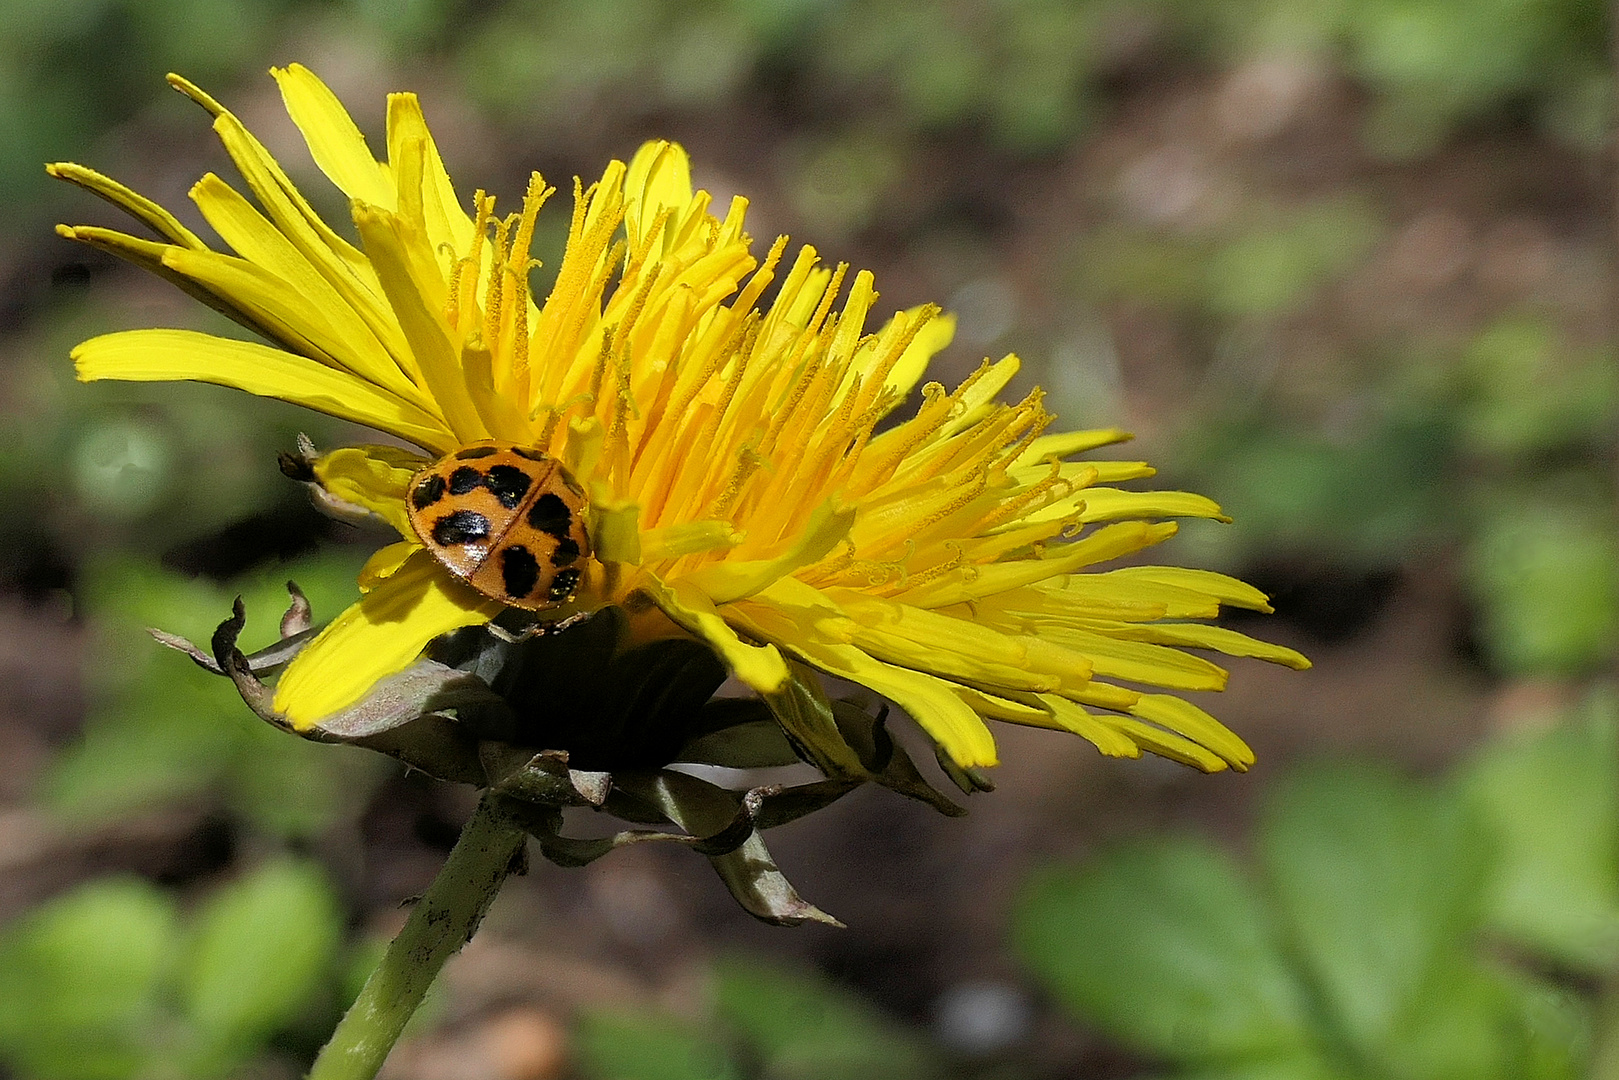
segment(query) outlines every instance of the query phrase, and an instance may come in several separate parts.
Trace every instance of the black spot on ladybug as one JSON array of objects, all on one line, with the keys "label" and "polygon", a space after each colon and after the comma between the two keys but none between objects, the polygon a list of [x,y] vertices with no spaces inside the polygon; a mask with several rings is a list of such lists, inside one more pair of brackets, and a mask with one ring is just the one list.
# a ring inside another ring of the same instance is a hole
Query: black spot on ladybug
[{"label": "black spot on ladybug", "polygon": [[433,525],[432,534],[434,542],[441,546],[460,545],[487,538],[490,530],[490,522],[484,515],[464,509],[457,510],[442,517]]},{"label": "black spot on ladybug", "polygon": [[483,482],[483,474],[476,469],[469,466],[457,467],[449,476],[449,492],[453,495],[464,495],[478,488]]},{"label": "black spot on ladybug", "polygon": [[497,453],[498,448],[490,446],[475,446],[466,448],[456,452],[455,457],[459,460],[471,460],[486,457]]},{"label": "black spot on ladybug", "polygon": [[547,492],[538,498],[530,509],[527,517],[528,525],[559,540],[566,537],[572,525],[572,515],[567,505],[560,496],[552,492]]},{"label": "black spot on ladybug", "polygon": [[503,585],[509,598],[519,600],[529,595],[538,583],[540,571],[538,560],[525,546],[511,546],[501,551],[501,566]]},{"label": "black spot on ladybug", "polygon": [[446,484],[442,476],[435,473],[429,475],[416,485],[412,493],[411,500],[416,510],[422,510],[438,501],[444,496],[446,489]]},{"label": "black spot on ladybug", "polygon": [[514,446],[511,449],[514,454],[529,460],[541,462],[550,460],[548,455],[538,450],[524,447]]},{"label": "black spot on ladybug", "polygon": [[564,602],[571,599],[575,593],[582,573],[577,569],[565,569],[557,572],[552,580],[548,593],[548,599],[554,602]]},{"label": "black spot on ladybug", "polygon": [[523,470],[511,465],[497,464],[489,469],[483,481],[485,488],[497,498],[502,505],[508,509],[516,508],[531,485],[532,479]]},{"label": "black spot on ladybug", "polygon": [[579,545],[570,537],[564,537],[558,540],[555,550],[551,553],[550,562],[553,567],[562,567],[570,565],[577,560],[581,553]]}]

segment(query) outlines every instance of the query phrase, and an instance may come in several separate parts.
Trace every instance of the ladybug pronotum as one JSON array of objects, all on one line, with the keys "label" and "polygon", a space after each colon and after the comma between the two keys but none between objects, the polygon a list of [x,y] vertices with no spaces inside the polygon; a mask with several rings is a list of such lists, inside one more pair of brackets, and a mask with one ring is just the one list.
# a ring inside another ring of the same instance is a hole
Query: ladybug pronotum
[{"label": "ladybug pronotum", "polygon": [[406,510],[416,534],[442,565],[483,594],[511,606],[534,611],[572,601],[581,579],[581,561],[592,554],[583,514],[585,493],[559,462],[538,450],[507,442],[486,440],[458,449],[415,474],[409,485]]}]

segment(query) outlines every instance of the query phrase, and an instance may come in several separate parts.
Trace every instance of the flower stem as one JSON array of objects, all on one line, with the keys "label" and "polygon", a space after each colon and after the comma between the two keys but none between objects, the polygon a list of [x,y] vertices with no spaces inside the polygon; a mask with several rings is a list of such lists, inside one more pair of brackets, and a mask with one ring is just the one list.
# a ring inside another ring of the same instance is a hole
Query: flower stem
[{"label": "flower stem", "polygon": [[372,1080],[445,962],[472,937],[522,850],[527,835],[513,826],[497,806],[497,797],[486,792],[435,880],[414,907],[405,924],[316,1059],[308,1080]]}]

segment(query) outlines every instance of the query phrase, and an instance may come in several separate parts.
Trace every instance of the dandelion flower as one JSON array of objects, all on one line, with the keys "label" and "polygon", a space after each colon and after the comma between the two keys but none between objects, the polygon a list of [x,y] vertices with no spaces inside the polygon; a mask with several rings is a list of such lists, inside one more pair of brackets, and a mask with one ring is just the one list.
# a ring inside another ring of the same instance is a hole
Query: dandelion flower
[{"label": "dandelion flower", "polygon": [[[272,73],[317,165],[349,199],[354,232],[324,222],[258,140],[222,105],[180,77],[169,81],[209,112],[249,194],[210,172],[190,191],[199,211],[232,251],[215,251],[165,209],[99,173],[68,163],[50,170],[123,208],[158,235],[156,241],[85,225],[60,231],[158,273],[273,344],[176,329],[129,330],[90,339],[73,352],[80,380],[202,380],[288,401],[382,431],[422,452],[375,444],[338,449],[310,463],[324,493],[393,524],[401,540],[377,552],[359,576],[363,597],[329,624],[280,675],[273,703],[294,727],[308,728],[414,661],[436,637],[497,618],[508,606],[451,571],[410,525],[410,481],[439,458],[488,440],[530,449],[558,461],[582,492],[591,548],[571,598],[546,614],[554,619],[617,605],[657,633],[690,635],[710,647],[736,677],[772,702],[812,669],[860,684],[898,704],[963,770],[997,763],[989,719],[1074,732],[1114,757],[1151,752],[1210,771],[1252,763],[1244,741],[1176,692],[1223,689],[1228,672],[1195,649],[1307,667],[1300,654],[1209,623],[1224,605],[1269,611],[1260,591],[1219,573],[1159,565],[1104,566],[1170,538],[1180,517],[1220,518],[1213,501],[1182,491],[1130,491],[1114,485],[1153,475],[1146,463],[1073,458],[1128,436],[1116,430],[1054,432],[1038,389],[1015,404],[998,398],[1020,365],[1015,355],[985,362],[955,389],[922,381],[930,358],[951,341],[953,319],[928,305],[874,320],[874,279],[779,240],[755,255],[739,197],[718,217],[679,145],[654,141],[586,187],[575,180],[568,238],[549,297],[530,295],[534,222],[553,190],[535,173],[516,212],[500,216],[493,196],[457,194],[413,94],[389,96],[386,161],[379,162],[333,92],[298,64]],[[919,384],[921,405],[894,420]]]}]

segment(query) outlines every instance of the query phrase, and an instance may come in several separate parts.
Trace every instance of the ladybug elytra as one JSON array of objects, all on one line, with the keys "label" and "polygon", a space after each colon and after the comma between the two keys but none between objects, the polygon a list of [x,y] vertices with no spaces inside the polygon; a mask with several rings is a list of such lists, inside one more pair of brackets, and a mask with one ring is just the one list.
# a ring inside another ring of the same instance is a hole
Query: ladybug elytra
[{"label": "ladybug elytra", "polygon": [[585,494],[561,463],[538,450],[503,441],[485,440],[460,448],[418,472],[409,483],[407,515],[420,540],[449,571],[485,595],[514,607],[538,611],[573,600],[582,576],[580,562],[592,554],[584,518]]}]

